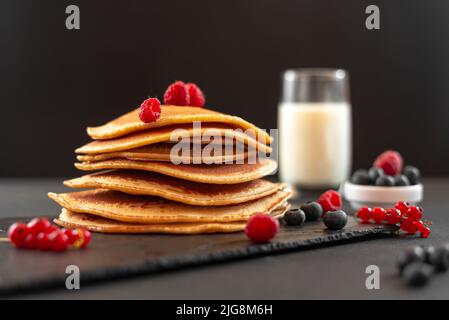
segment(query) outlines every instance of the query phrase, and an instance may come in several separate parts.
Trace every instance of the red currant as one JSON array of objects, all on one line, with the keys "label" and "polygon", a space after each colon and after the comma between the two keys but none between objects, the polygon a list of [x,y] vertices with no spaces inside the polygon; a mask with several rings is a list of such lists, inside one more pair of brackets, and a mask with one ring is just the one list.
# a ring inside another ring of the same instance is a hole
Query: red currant
[{"label": "red currant", "polygon": [[24,242],[24,247],[28,249],[36,249],[38,245],[37,234],[35,233],[30,233],[25,237]]},{"label": "red currant", "polygon": [[58,230],[59,231],[55,231],[48,235],[50,245],[50,249],[54,251],[58,251],[61,252],[66,250],[68,246],[68,238],[63,232]]},{"label": "red currant", "polygon": [[386,209],[387,218],[386,219],[388,224],[390,224],[394,225],[401,222],[402,220],[402,214],[400,210],[395,208],[390,208]]},{"label": "red currant", "polygon": [[58,231],[61,229],[57,227],[58,226],[52,225],[44,231],[46,232],[44,233],[50,234],[54,232],[54,231]]},{"label": "red currant", "polygon": [[363,207],[357,211],[357,217],[361,219],[363,223],[368,223],[372,217],[372,209],[367,207]]},{"label": "red currant", "polygon": [[37,248],[41,250],[48,250],[51,248],[51,244],[49,238],[49,234],[44,232],[40,232],[37,236]]},{"label": "red currant", "polygon": [[63,229],[62,232],[67,236],[68,240],[68,245],[73,245],[76,241],[80,239],[80,235],[78,231],[78,229]]},{"label": "red currant", "polygon": [[52,225],[51,224],[47,218],[34,218],[27,224],[33,234],[37,234],[41,232],[45,232],[47,228],[48,228]]},{"label": "red currant", "polygon": [[409,206],[409,204],[407,202],[403,201],[399,202],[398,201],[395,205],[395,208],[399,210],[403,214],[405,214]]},{"label": "red currant", "polygon": [[80,246],[80,248],[84,248],[87,247],[91,240],[91,233],[86,229],[78,229],[78,231],[82,236],[83,240]]},{"label": "red currant", "polygon": [[418,230],[418,228],[414,221],[411,220],[406,218],[406,219],[403,220],[400,225],[400,229],[407,233],[411,235],[416,233]]},{"label": "red currant", "polygon": [[421,237],[423,238],[427,238],[429,237],[431,232],[430,228],[429,228],[425,226],[423,226],[420,231]]},{"label": "red currant", "polygon": [[414,221],[418,221],[422,218],[423,214],[423,209],[420,207],[414,206],[410,206],[407,211],[406,214],[407,218],[408,218]]},{"label": "red currant", "polygon": [[387,217],[386,211],[384,208],[376,207],[372,209],[372,218],[376,223],[380,223],[386,219]]},{"label": "red currant", "polygon": [[30,231],[27,225],[23,223],[14,223],[9,227],[8,232],[8,236],[10,240],[13,245],[19,248],[23,248],[24,246],[24,241],[26,237],[30,232]]}]

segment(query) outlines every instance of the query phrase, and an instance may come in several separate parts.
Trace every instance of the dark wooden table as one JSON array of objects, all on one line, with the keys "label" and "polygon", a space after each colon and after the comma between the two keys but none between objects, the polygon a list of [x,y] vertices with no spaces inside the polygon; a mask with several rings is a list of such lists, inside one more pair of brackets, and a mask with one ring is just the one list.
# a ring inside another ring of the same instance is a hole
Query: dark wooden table
[{"label": "dark wooden table", "polygon": [[[410,246],[424,244],[428,245],[449,242],[449,178],[433,178],[425,180],[425,199],[422,205],[425,209],[427,218],[433,221],[432,234],[429,239],[402,237],[380,239],[327,246],[299,252],[295,252],[167,272],[83,286],[78,291],[69,291],[64,288],[48,290],[14,296],[14,298],[103,299],[113,298],[176,299],[374,299],[449,299],[449,274],[436,275],[427,287],[419,289],[412,289],[405,286],[396,274],[395,259],[400,251]],[[0,217],[56,215],[60,209],[45,196],[48,191],[62,191],[66,190],[61,184],[61,179],[0,179]],[[365,286],[365,270],[368,265],[378,265],[381,273],[379,290],[368,290]],[[300,195],[302,200],[314,199],[316,193],[306,192]]]}]

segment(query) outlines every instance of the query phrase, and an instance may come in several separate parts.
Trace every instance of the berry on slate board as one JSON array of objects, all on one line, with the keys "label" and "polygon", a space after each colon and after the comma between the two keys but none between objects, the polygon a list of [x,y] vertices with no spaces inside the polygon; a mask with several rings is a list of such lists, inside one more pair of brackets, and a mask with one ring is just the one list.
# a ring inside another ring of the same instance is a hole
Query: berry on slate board
[{"label": "berry on slate board", "polygon": [[164,105],[186,106],[190,105],[190,98],[189,91],[186,86],[184,82],[180,81],[177,81],[169,85],[164,94]]},{"label": "berry on slate board", "polygon": [[77,248],[83,248],[87,246],[91,239],[91,235],[89,231],[85,229],[78,229],[74,230],[68,229],[61,229],[50,223],[47,218],[33,218],[28,224],[20,223],[15,223],[10,226],[8,230],[8,236],[11,243],[18,248],[34,249],[58,251],[65,251],[70,246]]},{"label": "berry on slate board", "polygon": [[387,214],[385,209],[384,208],[376,207],[372,209],[372,213],[371,215],[374,222],[379,223],[383,223],[381,222],[387,219]]},{"label": "berry on slate board", "polygon": [[24,246],[24,240],[26,237],[30,232],[30,231],[28,227],[25,223],[14,223],[9,227],[8,232],[8,236],[10,240],[13,245],[19,248],[23,248]]},{"label": "berry on slate board", "polygon": [[393,186],[395,185],[395,181],[393,177],[388,175],[384,175],[380,176],[376,179],[375,184],[377,186]]},{"label": "berry on slate board", "polygon": [[413,262],[425,262],[426,260],[427,254],[423,247],[417,246],[416,247],[410,248],[405,251],[401,252],[399,256],[397,261],[397,265],[399,270],[399,274],[402,274],[405,267],[409,264]]},{"label": "berry on slate board", "polygon": [[413,262],[405,266],[402,276],[408,285],[415,286],[422,286],[426,284],[429,280],[433,272],[433,268],[429,265],[425,263],[421,262]]},{"label": "berry on slate board", "polygon": [[323,222],[328,229],[333,230],[338,230],[342,229],[346,226],[348,219],[347,215],[344,211],[340,210],[335,210],[337,211],[329,211],[324,214],[323,218]]},{"label": "berry on slate board", "polygon": [[329,190],[325,192],[319,197],[318,202],[321,206],[323,210],[323,214],[327,212],[328,211],[334,211],[338,210],[342,208],[342,200],[340,195],[337,191],[333,190]]},{"label": "berry on slate board", "polygon": [[322,215],[323,213],[323,209],[319,203],[314,201],[310,201],[301,205],[300,208],[305,214],[307,222],[311,221],[315,221],[319,219]]},{"label": "berry on slate board", "polygon": [[276,235],[279,230],[279,224],[278,220],[274,218],[267,214],[262,213],[258,213],[251,217],[248,221],[246,225],[245,232],[249,239],[251,239],[253,242],[260,243],[268,242],[270,240]]},{"label": "berry on slate board", "polygon": [[192,83],[186,83],[185,85],[190,97],[190,106],[203,107],[205,104],[205,97],[203,92],[202,91],[196,84]]},{"label": "berry on slate board", "polygon": [[391,150],[387,150],[378,156],[374,162],[373,167],[380,168],[384,170],[385,174],[389,175],[394,176],[401,173],[402,172],[403,162],[402,156],[396,151]]},{"label": "berry on slate board", "polygon": [[31,233],[36,234],[40,233],[41,232],[45,232],[50,226],[51,228],[51,224],[47,218],[33,218],[27,225],[30,230]]},{"label": "berry on slate board", "polygon": [[415,167],[411,166],[406,166],[403,171],[403,173],[408,179],[411,185],[415,185],[419,183],[420,183],[421,175],[419,169]]},{"label": "berry on slate board", "polygon": [[395,208],[390,208],[386,209],[386,219],[388,224],[394,225],[401,222],[402,220],[402,214],[400,210]]},{"label": "berry on slate board", "polygon": [[418,221],[422,218],[423,214],[423,210],[421,207],[415,206],[409,206],[405,214],[407,218],[408,218],[413,221]]},{"label": "berry on slate board", "polygon": [[415,234],[418,230],[418,228],[416,224],[413,220],[407,218],[403,220],[400,225],[400,229],[410,235]]},{"label": "berry on slate board", "polygon": [[356,215],[362,222],[367,223],[371,220],[372,216],[372,209],[368,207],[362,207],[357,211]]},{"label": "berry on slate board", "polygon": [[303,224],[306,220],[306,216],[303,210],[302,210],[298,208],[294,208],[289,210],[284,214],[284,221],[285,221],[287,225],[295,226],[299,226]]},{"label": "berry on slate board", "polygon": [[405,214],[407,212],[409,205],[410,204],[404,201],[400,201],[395,204],[395,208],[401,211],[402,214]]},{"label": "berry on slate board", "polygon": [[372,182],[372,180],[369,175],[367,170],[363,169],[357,169],[353,174],[351,178],[351,182],[354,184],[363,185],[370,185]]}]

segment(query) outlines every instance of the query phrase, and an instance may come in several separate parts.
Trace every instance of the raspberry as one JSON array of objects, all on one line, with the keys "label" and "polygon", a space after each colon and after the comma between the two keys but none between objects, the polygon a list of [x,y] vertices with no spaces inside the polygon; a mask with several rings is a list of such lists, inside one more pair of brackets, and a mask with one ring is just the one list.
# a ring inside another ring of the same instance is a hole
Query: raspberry
[{"label": "raspberry", "polygon": [[387,216],[386,219],[388,224],[394,225],[401,222],[402,220],[402,214],[400,210],[396,208],[390,208],[386,209],[386,211]]},{"label": "raspberry", "polygon": [[396,175],[401,173],[402,172],[403,162],[402,156],[396,151],[391,150],[387,150],[377,157],[373,165],[374,167],[378,168],[382,168],[387,175],[395,176]]},{"label": "raspberry", "polygon": [[362,207],[364,208],[359,209],[356,214],[358,218],[362,220],[362,222],[367,223],[369,222],[372,216],[372,209],[367,207]]},{"label": "raspberry", "polygon": [[384,208],[376,207],[372,209],[372,219],[377,223],[381,223],[385,220],[387,219],[387,214],[385,209]]},{"label": "raspberry", "polygon": [[342,202],[340,194],[337,191],[333,190],[328,190],[321,195],[318,200],[319,204],[322,206],[323,210],[323,214],[327,212],[328,211],[333,211],[340,210],[342,207]]},{"label": "raspberry", "polygon": [[249,239],[257,243],[262,243],[267,242],[273,238],[279,230],[279,225],[278,221],[274,218],[267,214],[262,213],[258,213],[250,218],[247,223],[245,230],[245,232]]},{"label": "raspberry", "polygon": [[186,83],[185,86],[187,90],[190,97],[190,106],[203,107],[205,104],[205,97],[203,92],[202,91],[196,84],[192,83]]},{"label": "raspberry", "polygon": [[190,104],[190,98],[189,91],[186,86],[184,82],[180,81],[177,81],[169,85],[164,94],[164,104],[167,105],[186,106]]},{"label": "raspberry", "polygon": [[161,113],[160,102],[157,98],[148,98],[141,104],[139,112],[139,117],[142,122],[147,123],[153,122],[159,119]]}]

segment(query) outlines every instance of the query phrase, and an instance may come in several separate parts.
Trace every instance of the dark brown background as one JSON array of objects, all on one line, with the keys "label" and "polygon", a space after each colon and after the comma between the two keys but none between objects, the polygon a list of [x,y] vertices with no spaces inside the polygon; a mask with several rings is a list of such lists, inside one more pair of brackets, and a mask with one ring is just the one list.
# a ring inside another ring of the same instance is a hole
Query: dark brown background
[{"label": "dark brown background", "polygon": [[[166,86],[175,79],[197,82],[206,91],[209,107],[239,115],[265,128],[276,127],[276,109],[280,87],[280,71],[290,67],[342,67],[348,69],[351,75],[354,123],[354,167],[369,166],[374,156],[388,147],[399,149],[408,162],[420,166],[427,175],[449,174],[449,125],[449,81],[448,2],[443,0],[371,1],[349,0],[238,0],[99,1],[2,0],[0,4],[0,51],[1,155],[0,176],[50,176],[75,175],[73,149],[88,140],[84,130],[86,126],[99,124],[136,106],[148,95],[161,97]],[[368,4],[378,4],[381,10],[381,31],[369,31],[364,28],[365,9]],[[65,6],[76,3],[81,8],[81,31],[65,30]]]}]

